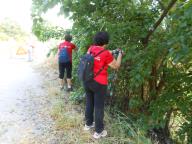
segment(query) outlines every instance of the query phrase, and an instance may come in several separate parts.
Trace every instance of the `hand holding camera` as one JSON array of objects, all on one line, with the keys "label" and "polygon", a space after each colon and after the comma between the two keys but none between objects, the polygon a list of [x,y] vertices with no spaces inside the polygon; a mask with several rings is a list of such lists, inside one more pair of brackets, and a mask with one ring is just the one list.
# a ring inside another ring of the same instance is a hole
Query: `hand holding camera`
[{"label": "hand holding camera", "polygon": [[123,52],[119,47],[118,49],[112,50],[112,55],[119,55],[120,52],[123,56]]}]

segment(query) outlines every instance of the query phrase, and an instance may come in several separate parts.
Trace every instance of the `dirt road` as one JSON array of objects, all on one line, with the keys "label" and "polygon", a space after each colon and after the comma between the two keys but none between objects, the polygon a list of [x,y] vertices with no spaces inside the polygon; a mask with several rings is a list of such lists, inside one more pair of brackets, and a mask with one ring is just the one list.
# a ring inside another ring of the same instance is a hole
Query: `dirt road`
[{"label": "dirt road", "polygon": [[47,96],[45,88],[42,82],[42,77],[39,73],[35,72],[31,66],[33,64],[28,62],[24,59],[14,59],[10,60],[8,59],[6,60],[0,60],[0,144],[34,144],[32,143],[39,144],[57,144],[59,143],[54,130],[54,123],[49,114],[50,110],[50,102]]}]

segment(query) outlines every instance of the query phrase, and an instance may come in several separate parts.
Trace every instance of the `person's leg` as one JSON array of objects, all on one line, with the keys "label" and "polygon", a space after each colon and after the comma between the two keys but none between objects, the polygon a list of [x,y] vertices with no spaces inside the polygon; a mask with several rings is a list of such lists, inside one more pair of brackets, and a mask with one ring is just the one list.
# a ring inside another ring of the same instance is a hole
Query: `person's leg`
[{"label": "person's leg", "polygon": [[28,55],[28,61],[31,62],[32,60],[32,47],[30,46],[28,46],[28,51],[27,49]]},{"label": "person's leg", "polygon": [[60,88],[64,88],[64,79],[60,79]]},{"label": "person's leg", "polygon": [[64,87],[64,80],[63,77],[64,79],[64,75],[65,69],[63,63],[59,63],[59,74],[60,84],[60,88],[63,89]]},{"label": "person's leg", "polygon": [[69,88],[73,87],[72,86],[71,78],[67,78],[67,87]]},{"label": "person's leg", "polygon": [[101,85],[95,82],[96,87],[95,88],[94,95],[95,93],[94,97],[94,101],[95,115],[95,130],[97,133],[101,133],[104,129],[103,118],[104,120],[104,98],[106,95],[107,90],[107,86],[105,85]]},{"label": "person's leg", "polygon": [[85,115],[86,125],[89,126],[93,124],[94,119],[93,115],[94,109],[94,94],[89,88],[89,83],[85,84],[84,85],[86,96],[86,102]]},{"label": "person's leg", "polygon": [[73,63],[69,62],[66,64],[67,78],[67,85],[68,89],[71,89],[72,85],[71,79],[72,75],[72,64]]}]

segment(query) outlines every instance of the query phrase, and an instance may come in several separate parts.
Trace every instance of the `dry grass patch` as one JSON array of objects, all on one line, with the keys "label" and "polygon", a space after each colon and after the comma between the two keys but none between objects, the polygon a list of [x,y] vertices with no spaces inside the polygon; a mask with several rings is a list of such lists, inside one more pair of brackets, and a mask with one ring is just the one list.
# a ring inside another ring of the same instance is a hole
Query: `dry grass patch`
[{"label": "dry grass patch", "polygon": [[83,114],[75,110],[75,106],[73,106],[70,102],[66,103],[62,100],[64,99],[60,99],[53,105],[52,117],[54,117],[56,124],[56,129],[59,131],[63,131],[62,138],[62,142],[65,144],[90,144],[94,142],[92,138],[92,134],[89,132],[87,132],[83,131],[83,125],[84,127],[83,118]]},{"label": "dry grass patch", "polygon": [[47,89],[48,97],[53,98],[58,97],[58,98],[62,96],[62,94],[59,87],[59,82],[56,80],[49,80],[47,79],[44,83],[44,85]]},{"label": "dry grass patch", "polygon": [[62,142],[60,143],[67,144],[95,144],[94,140],[91,138],[91,134],[87,132],[82,132],[82,130],[80,129],[74,129],[74,130],[70,132],[66,131],[64,132]]},{"label": "dry grass patch", "polygon": [[60,119],[62,116],[64,112],[64,104],[60,101],[59,101],[52,106],[51,117],[55,120]]},{"label": "dry grass patch", "polygon": [[63,113],[61,117],[56,120],[58,130],[59,129],[71,130],[75,128],[80,128],[82,125],[83,117],[79,114],[78,114],[75,112],[68,111],[68,112]]}]

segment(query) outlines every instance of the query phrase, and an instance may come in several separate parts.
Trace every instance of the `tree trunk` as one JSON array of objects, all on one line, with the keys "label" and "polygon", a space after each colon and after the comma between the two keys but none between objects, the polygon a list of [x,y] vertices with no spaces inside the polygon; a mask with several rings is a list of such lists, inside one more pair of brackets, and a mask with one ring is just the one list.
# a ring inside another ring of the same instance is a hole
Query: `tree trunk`
[{"label": "tree trunk", "polygon": [[170,136],[169,124],[171,119],[171,115],[173,111],[173,109],[171,109],[167,112],[166,117],[166,121],[164,129],[164,131],[167,136],[167,137],[171,137]]},{"label": "tree trunk", "polygon": [[[151,76],[151,80],[147,81],[143,84],[141,94],[141,98],[145,100],[150,93],[154,91],[154,93],[156,93],[157,83],[157,69],[156,65],[153,65],[152,67]],[[168,8],[165,8],[159,19],[156,21],[152,28],[152,29],[149,30],[148,33],[145,38],[142,39],[142,43],[145,49],[147,47],[149,42],[150,38],[155,31],[161,23],[163,20],[167,15],[170,9],[173,7],[177,0],[171,0],[167,7]],[[151,100],[152,99],[148,99],[148,101],[143,105],[147,104],[150,104]],[[147,88],[149,84],[149,90],[148,92]],[[152,98],[153,99],[157,98],[156,97],[156,96]]]}]

